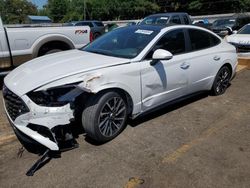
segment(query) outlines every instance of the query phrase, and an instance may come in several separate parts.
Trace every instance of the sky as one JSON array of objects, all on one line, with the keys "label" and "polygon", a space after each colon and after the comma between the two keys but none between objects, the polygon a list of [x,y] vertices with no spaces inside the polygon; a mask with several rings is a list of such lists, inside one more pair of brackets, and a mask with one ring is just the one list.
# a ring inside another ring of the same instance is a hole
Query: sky
[{"label": "sky", "polygon": [[37,5],[37,6],[39,9],[43,7],[43,4],[44,6],[47,2],[47,0],[29,0],[36,5]]}]

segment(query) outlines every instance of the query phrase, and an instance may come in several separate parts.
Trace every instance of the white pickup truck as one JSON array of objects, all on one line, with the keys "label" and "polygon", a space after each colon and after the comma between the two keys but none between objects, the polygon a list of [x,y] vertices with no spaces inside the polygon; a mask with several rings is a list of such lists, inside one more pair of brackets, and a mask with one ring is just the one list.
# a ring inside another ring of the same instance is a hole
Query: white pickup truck
[{"label": "white pickup truck", "polygon": [[83,47],[85,45],[90,42],[92,37],[89,26],[65,27],[13,27],[15,28],[4,27],[1,18],[0,19],[0,75],[5,73],[17,66],[29,60],[43,55],[60,51]]}]

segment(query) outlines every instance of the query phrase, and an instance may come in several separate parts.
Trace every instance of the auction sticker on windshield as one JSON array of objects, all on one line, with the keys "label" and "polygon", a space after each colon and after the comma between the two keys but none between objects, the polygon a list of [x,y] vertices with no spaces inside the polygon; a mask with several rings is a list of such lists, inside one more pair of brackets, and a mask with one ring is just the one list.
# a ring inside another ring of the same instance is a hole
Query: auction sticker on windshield
[{"label": "auction sticker on windshield", "polygon": [[170,18],[166,17],[160,17],[161,20],[168,20]]},{"label": "auction sticker on windshield", "polygon": [[139,29],[134,32],[136,33],[148,35],[150,35],[154,32],[150,30],[143,30]]}]

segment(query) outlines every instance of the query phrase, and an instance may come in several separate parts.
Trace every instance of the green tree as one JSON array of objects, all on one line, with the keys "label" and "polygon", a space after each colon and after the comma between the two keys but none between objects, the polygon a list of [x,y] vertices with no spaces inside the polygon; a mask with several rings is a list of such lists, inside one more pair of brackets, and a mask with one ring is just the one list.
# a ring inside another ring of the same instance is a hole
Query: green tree
[{"label": "green tree", "polygon": [[200,0],[193,0],[195,1],[191,1],[188,6],[188,9],[191,10],[197,11],[201,9],[203,4],[202,3]]},{"label": "green tree", "polygon": [[47,9],[48,7],[48,13],[50,17],[51,17],[54,22],[60,22],[66,14],[67,14],[70,1],[68,0],[48,0]]},{"label": "green tree", "polygon": [[30,2],[26,0],[2,0],[0,3],[1,16],[5,24],[12,24],[25,23],[26,19],[27,19],[27,15],[37,15],[37,7],[33,4]]},{"label": "green tree", "polygon": [[241,12],[245,11],[249,11],[250,9],[250,0],[239,0],[239,9]]}]

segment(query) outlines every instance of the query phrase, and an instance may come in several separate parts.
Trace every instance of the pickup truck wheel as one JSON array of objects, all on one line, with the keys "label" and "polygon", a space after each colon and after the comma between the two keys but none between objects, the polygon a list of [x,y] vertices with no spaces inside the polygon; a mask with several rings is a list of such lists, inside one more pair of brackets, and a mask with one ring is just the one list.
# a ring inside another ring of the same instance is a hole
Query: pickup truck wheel
[{"label": "pickup truck wheel", "polygon": [[117,93],[118,92],[110,92],[102,93],[92,96],[88,101],[86,106],[82,114],[82,124],[88,136],[93,139],[99,142],[99,143],[103,143],[111,140],[121,133],[126,126],[127,114],[127,105],[125,101],[122,96]]},{"label": "pickup truck wheel", "polygon": [[58,52],[61,52],[63,50],[59,49],[53,49],[48,51],[44,54],[46,55]]},{"label": "pickup truck wheel", "polygon": [[94,39],[96,39],[102,35],[99,33],[94,33],[93,38]]}]

